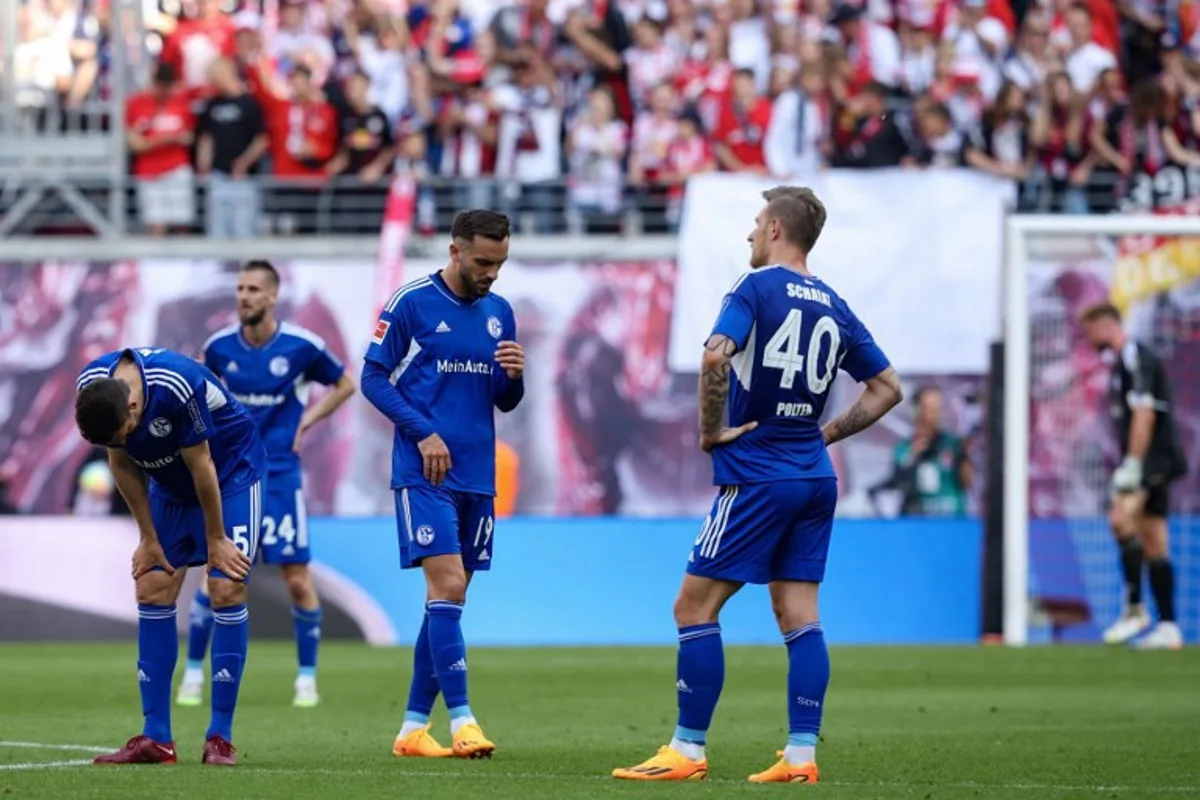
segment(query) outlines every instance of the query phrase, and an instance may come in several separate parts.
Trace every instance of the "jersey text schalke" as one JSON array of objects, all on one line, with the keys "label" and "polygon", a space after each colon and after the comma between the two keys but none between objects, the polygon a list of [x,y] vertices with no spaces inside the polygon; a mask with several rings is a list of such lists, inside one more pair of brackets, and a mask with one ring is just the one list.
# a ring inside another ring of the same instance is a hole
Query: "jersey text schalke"
[{"label": "jersey text schalke", "polygon": [[[453,491],[495,495],[495,407],[498,398],[516,386],[494,359],[498,341],[516,340],[515,319],[510,303],[493,293],[471,302],[454,295],[438,273],[409,283],[396,292],[382,310],[365,358],[390,372],[390,380],[404,402],[430,425],[415,436],[437,433],[449,449],[451,464],[444,485]],[[392,489],[428,485],[417,445],[419,438],[407,437],[398,428],[394,435]]]},{"label": "jersey text schalke", "polygon": [[739,348],[731,363],[731,383],[728,401],[728,425],[733,428],[755,420],[759,426],[731,443],[713,448],[714,484],[726,486],[800,478],[836,477],[820,428],[820,419],[839,367],[860,382],[875,376],[889,366],[888,360],[844,301],[819,278],[802,275],[781,265],[756,270],[742,276],[727,295],[712,333],[728,336]]},{"label": "jersey text schalke", "polygon": [[77,381],[78,390],[94,380],[111,376],[123,356],[130,355],[140,372],[144,389],[144,410],[137,428],[129,435],[123,447],[125,454],[149,476],[151,497],[160,494],[179,502],[197,504],[192,475],[181,455],[181,449],[208,442],[223,497],[234,494],[262,479],[266,470],[266,452],[252,420],[211,371],[191,358],[164,349],[140,348],[110,352],[92,361],[81,373]]},{"label": "jersey text schalke", "polygon": [[345,368],[328,349],[322,338],[302,327],[281,322],[270,339],[258,346],[251,345],[243,336],[239,325],[232,325],[215,333],[204,345],[203,356],[205,365],[218,376],[255,422],[267,451],[270,475],[299,474],[300,458],[292,449],[300,421],[307,405],[312,384],[331,385],[337,383]]}]

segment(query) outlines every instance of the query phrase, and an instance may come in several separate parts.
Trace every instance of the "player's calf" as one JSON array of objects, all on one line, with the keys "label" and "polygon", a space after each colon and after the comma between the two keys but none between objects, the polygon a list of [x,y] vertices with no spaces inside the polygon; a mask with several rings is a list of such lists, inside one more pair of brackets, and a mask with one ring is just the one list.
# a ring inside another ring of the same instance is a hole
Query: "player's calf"
[{"label": "player's calf", "polygon": [[308,708],[318,706],[319,700],[316,683],[316,672],[321,630],[322,613],[308,564],[298,563],[282,565],[283,576],[293,604],[292,611],[297,652],[298,670],[294,685],[295,693],[293,703],[295,707]]},{"label": "player's calf", "polygon": [[[222,764],[233,756],[229,742],[232,738],[232,723],[248,650],[249,630],[249,614],[246,604],[247,589],[246,584],[214,576],[209,583],[213,606],[214,626],[211,657],[212,689],[211,705],[212,711],[211,720],[206,739],[204,763]],[[212,744],[217,739],[226,744]]]}]

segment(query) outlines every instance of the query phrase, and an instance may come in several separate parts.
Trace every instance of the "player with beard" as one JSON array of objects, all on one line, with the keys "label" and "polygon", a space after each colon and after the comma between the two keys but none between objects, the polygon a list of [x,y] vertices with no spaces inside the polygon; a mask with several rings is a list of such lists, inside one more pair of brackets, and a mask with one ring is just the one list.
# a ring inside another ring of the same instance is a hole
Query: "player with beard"
[{"label": "player with beard", "polygon": [[[392,745],[395,756],[489,758],[496,746],[484,735],[468,703],[466,650],[460,621],[471,576],[491,567],[496,463],[495,409],[511,412],[524,396],[524,352],[516,340],[516,320],[509,302],[490,291],[508,255],[510,225],[507,216],[484,209],[460,212],[452,222],[448,266],[399,288],[383,308],[365,357],[362,381],[364,396],[395,425],[391,486],[395,494],[402,569],[421,568],[427,588],[424,619],[416,641],[409,698],[403,724]],[[429,717],[440,692],[451,718],[452,748],[444,748],[429,734]]]},{"label": "player with beard", "polygon": [[1169,555],[1169,485],[1187,473],[1187,465],[1172,413],[1171,391],[1162,359],[1147,345],[1129,338],[1123,328],[1120,311],[1108,302],[1085,307],[1079,317],[1085,336],[1093,346],[1111,358],[1112,370],[1108,399],[1123,457],[1111,480],[1113,501],[1109,519],[1119,549],[1126,592],[1125,607],[1121,617],[1103,633],[1105,642],[1116,645],[1133,639],[1152,625],[1142,599],[1142,566],[1147,563],[1150,587],[1159,613],[1159,622],[1134,645],[1140,649],[1174,649],[1182,647],[1182,635],[1175,616],[1174,570]]},{"label": "player with beard", "polygon": [[[322,611],[308,566],[311,556],[303,491],[303,476],[299,454],[306,431],[335,412],[357,390],[354,382],[320,337],[297,325],[276,320],[275,311],[281,279],[268,261],[250,261],[241,268],[236,293],[239,323],[220,330],[203,345],[203,363],[219,377],[254,419],[267,450],[269,484],[262,511],[261,554],[263,563],[279,565],[292,600],[298,664],[293,705],[303,707],[317,706],[316,670]],[[207,586],[202,584],[193,601],[189,633],[187,669],[176,699],[180,705],[198,705],[201,701],[204,657],[213,625]],[[308,396],[312,382],[334,387],[317,403],[308,409]]]}]

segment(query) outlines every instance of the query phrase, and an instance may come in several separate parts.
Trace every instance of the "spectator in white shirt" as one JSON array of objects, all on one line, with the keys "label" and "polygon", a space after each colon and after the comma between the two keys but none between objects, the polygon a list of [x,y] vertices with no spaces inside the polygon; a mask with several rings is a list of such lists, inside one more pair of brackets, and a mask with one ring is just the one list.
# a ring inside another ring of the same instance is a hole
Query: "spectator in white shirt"
[{"label": "spectator in white shirt", "polygon": [[783,93],[775,99],[764,143],[764,155],[770,174],[785,179],[808,177],[816,173],[822,166],[829,122],[825,77],[820,63],[807,63],[801,69],[796,88]]},{"label": "spectator in white shirt", "polygon": [[1067,16],[1067,24],[1071,42],[1070,49],[1065,60],[1065,66],[1073,87],[1077,93],[1086,95],[1091,92],[1099,75],[1106,69],[1116,66],[1117,62],[1113,54],[1093,41],[1093,22],[1091,12],[1084,3],[1076,3],[1070,9]]},{"label": "spectator in white shirt", "polygon": [[1051,56],[1050,37],[1050,23],[1044,14],[1035,11],[1028,14],[1023,21],[1017,42],[1017,48],[1007,60],[1003,70],[1005,78],[1014,83],[1024,91],[1032,104],[1035,104],[1045,80]]},{"label": "spectator in white shirt", "polygon": [[575,120],[568,136],[570,171],[569,209],[583,221],[589,215],[615,215],[620,209],[623,184],[622,161],[628,141],[628,129],[623,121],[616,119],[614,101],[606,87],[597,87],[589,93],[585,109]]}]

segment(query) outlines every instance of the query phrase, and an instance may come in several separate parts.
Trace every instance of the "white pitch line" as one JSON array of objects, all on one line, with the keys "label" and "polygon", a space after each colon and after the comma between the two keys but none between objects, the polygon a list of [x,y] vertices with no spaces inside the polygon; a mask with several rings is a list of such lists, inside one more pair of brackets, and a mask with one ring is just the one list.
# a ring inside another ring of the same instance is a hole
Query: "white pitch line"
[{"label": "white pitch line", "polygon": [[99,753],[106,752],[114,748],[102,746],[91,746],[72,744],[64,744],[18,741],[8,741],[0,740],[0,747],[35,749]]},{"label": "white pitch line", "polygon": [[[999,784],[976,782],[935,783],[915,782],[860,782],[823,780],[820,784],[844,788],[927,789],[958,789],[977,790],[992,789],[1026,791],[1133,792],[1164,794],[1194,794],[1200,792],[1200,787],[1178,786],[1098,785],[1069,785],[1029,783]],[[485,767],[473,772],[454,771],[408,770],[397,767],[394,772],[400,777],[443,778],[458,780],[476,778],[489,780],[500,779],[572,782],[577,781],[617,781],[607,775],[574,775],[528,772],[494,772]],[[325,768],[297,768],[245,767],[242,772],[289,774],[312,774],[338,776],[357,776],[378,775],[391,768],[382,766],[378,769],[341,770]],[[705,782],[719,784],[741,784],[747,781],[731,778],[710,778]]]},{"label": "white pitch line", "polygon": [[0,770],[21,771],[48,770],[87,765],[93,764],[91,760],[68,760],[66,761],[44,762],[38,762],[11,764],[0,764]]}]

